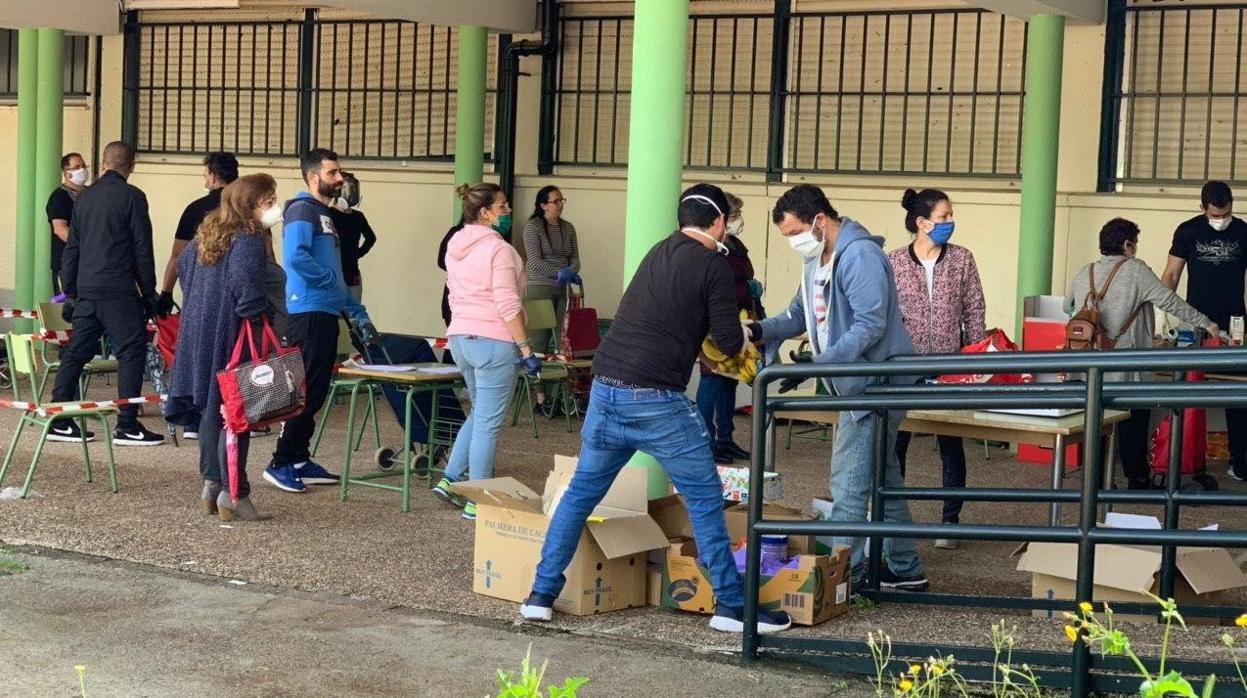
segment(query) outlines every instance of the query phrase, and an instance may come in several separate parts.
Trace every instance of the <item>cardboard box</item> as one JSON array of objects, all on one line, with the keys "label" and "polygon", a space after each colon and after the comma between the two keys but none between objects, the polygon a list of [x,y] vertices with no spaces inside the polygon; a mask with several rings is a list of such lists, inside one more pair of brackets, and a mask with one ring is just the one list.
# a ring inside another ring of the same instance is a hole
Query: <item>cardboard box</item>
[{"label": "cardboard box", "polygon": [[670,495],[648,502],[648,512],[651,518],[658,524],[667,540],[693,537],[691,523],[684,499],[679,495]]},{"label": "cardboard box", "polygon": [[[837,556],[800,554],[798,568],[782,570],[774,576],[763,576],[760,589],[760,603],[764,609],[786,611],[797,625],[815,625],[847,612],[850,598],[850,550],[846,547],[839,549]],[[697,550],[694,541],[676,541],[669,546],[661,577],[661,607],[706,614],[714,613],[715,598],[707,573],[697,562]]]},{"label": "cardboard box", "polygon": [[[667,545],[667,539],[656,522],[647,515],[647,473],[643,468],[625,467],[586,525],[573,559],[566,570],[567,583],[553,609],[570,615],[586,615],[645,605],[647,598],[647,552]],[[572,478],[576,459],[555,455],[555,466],[547,479],[543,496],[539,495],[511,477],[456,483],[451,489],[477,503],[473,565],[473,592],[520,603],[528,597],[551,517]]]},{"label": "cardboard box", "polygon": [[[1160,547],[1130,546],[1109,544],[1096,546],[1093,597],[1096,602],[1125,602],[1154,603],[1144,592],[1159,593],[1161,551]],[[1227,591],[1247,585],[1247,579],[1226,550],[1217,548],[1178,548],[1177,553],[1177,573],[1173,598],[1180,604],[1224,604]],[[1070,612],[1073,612],[1077,563],[1077,546],[1073,544],[1031,543],[1023,546],[1017,569],[1032,573],[1032,598],[1069,600]],[[1155,518],[1110,514],[1107,524],[1118,527],[1159,528],[1161,524]],[[1155,615],[1114,614],[1115,621],[1155,623]],[[1036,610],[1034,616],[1061,618],[1061,611]],[[1188,623],[1217,624],[1217,619],[1187,618]]]},{"label": "cardboard box", "polygon": [[[812,501],[812,510],[814,511],[816,519],[822,521],[831,521],[832,499],[815,497]],[[814,551],[817,554],[830,554],[834,548],[832,536],[816,536]]]},{"label": "cardboard box", "polygon": [[662,592],[662,566],[651,564],[647,566],[647,599],[646,604],[651,607],[659,607],[661,604]]},{"label": "cardboard box", "polygon": [[[733,549],[737,549],[748,536],[748,503],[740,503],[730,507],[724,512],[729,536]],[[799,510],[773,503],[767,502],[763,505],[763,519],[802,521],[813,520],[811,516]],[[797,553],[808,553],[813,551],[809,537],[801,536],[788,536],[790,549]]]}]

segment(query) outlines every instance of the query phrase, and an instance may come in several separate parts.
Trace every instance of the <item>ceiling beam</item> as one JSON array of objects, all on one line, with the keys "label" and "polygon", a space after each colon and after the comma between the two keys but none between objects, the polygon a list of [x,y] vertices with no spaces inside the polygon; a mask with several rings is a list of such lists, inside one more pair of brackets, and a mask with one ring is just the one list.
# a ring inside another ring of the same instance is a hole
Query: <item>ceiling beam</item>
[{"label": "ceiling beam", "polygon": [[1099,24],[1105,21],[1105,0],[968,0],[969,4],[1000,14],[1024,19],[1037,15],[1062,15],[1072,22],[1086,24]]},{"label": "ceiling beam", "polygon": [[118,2],[114,0],[37,0],[29,2],[0,2],[0,27],[11,28],[44,28],[61,29],[71,32],[95,35],[119,34],[123,26]]}]

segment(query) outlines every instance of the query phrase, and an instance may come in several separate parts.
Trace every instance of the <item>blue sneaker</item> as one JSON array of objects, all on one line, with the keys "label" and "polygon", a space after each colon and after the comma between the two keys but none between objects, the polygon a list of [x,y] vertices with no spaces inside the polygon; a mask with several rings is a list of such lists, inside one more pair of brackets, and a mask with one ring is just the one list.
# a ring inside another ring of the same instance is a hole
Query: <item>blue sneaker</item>
[{"label": "blue sneaker", "polygon": [[297,477],[306,485],[336,485],[340,483],[340,477],[329,472],[325,468],[310,459],[302,464],[294,466]]},{"label": "blue sneaker", "polygon": [[302,493],[306,491],[306,487],[297,474],[293,465],[278,466],[274,464],[270,464],[263,473],[263,478],[272,485],[283,491],[295,493]]}]

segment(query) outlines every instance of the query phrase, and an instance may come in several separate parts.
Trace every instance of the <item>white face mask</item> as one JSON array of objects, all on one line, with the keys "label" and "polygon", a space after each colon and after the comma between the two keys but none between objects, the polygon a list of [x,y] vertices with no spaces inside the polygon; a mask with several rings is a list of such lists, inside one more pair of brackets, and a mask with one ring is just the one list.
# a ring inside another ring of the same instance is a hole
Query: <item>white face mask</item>
[{"label": "white face mask", "polygon": [[70,176],[70,180],[78,186],[85,186],[89,179],[89,173],[88,168],[84,167],[71,171]]},{"label": "white face mask", "polygon": [[728,235],[739,236],[743,229],[743,218],[738,218],[727,222],[726,231]]},{"label": "white face mask", "polygon": [[342,212],[349,212],[351,208],[346,201],[344,197],[337,197],[333,203],[334,208]]},{"label": "white face mask", "polygon": [[689,227],[691,228],[683,228],[680,232],[684,232],[696,234],[711,240],[715,245],[718,253],[724,255],[729,255],[729,249],[723,243],[716,239],[711,235],[701,230]]},{"label": "white face mask", "polygon": [[1209,225],[1216,231],[1221,232],[1228,228],[1232,220],[1232,216],[1227,216],[1223,218],[1214,218],[1210,216],[1208,218]]},{"label": "white face mask", "polygon": [[811,259],[821,255],[825,247],[825,240],[820,240],[815,237],[814,232],[815,227],[812,223],[809,230],[787,238],[792,249],[806,259]]},{"label": "white face mask", "polygon": [[279,205],[274,205],[266,210],[261,214],[260,222],[264,229],[271,229],[283,222],[283,212]]}]

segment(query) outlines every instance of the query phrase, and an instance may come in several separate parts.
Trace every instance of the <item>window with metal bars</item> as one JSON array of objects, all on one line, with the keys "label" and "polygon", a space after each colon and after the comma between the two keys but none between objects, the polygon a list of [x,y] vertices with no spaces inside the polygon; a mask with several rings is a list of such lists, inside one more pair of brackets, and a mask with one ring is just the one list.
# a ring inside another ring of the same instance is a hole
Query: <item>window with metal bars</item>
[{"label": "window with metal bars", "polygon": [[[90,95],[90,85],[88,80],[90,36],[66,36],[65,43],[64,74],[64,90],[67,97],[84,97]],[[18,31],[13,29],[0,29],[0,98],[14,98],[17,94],[19,72],[18,67]]]},{"label": "window with metal bars", "polygon": [[794,14],[791,27],[785,163],[787,171],[851,174],[958,175],[1017,177],[1019,171],[1026,35],[1026,22],[980,10],[917,10]]},{"label": "window with metal bars", "polygon": [[[771,45],[774,19],[771,15],[701,15],[690,18],[687,79],[685,137],[685,165],[694,168],[764,170],[767,162],[767,126],[770,104]],[[563,17],[560,21],[560,67],[557,89],[556,164],[568,165],[623,166],[627,160],[633,26],[632,17]]]},{"label": "window with metal bars", "polygon": [[1121,86],[1114,96],[1121,111],[1116,145],[1120,154],[1115,174],[1116,182],[1159,184],[1199,183],[1213,178],[1241,182],[1247,179],[1247,93],[1244,83],[1244,33],[1246,4],[1179,6],[1147,3],[1127,6],[1124,12],[1124,53],[1121,68]]},{"label": "window with metal bars", "polygon": [[[315,142],[349,158],[452,160],[454,151],[458,34],[454,28],[400,21],[326,21],[318,23],[318,58],[316,70],[316,115],[313,132]],[[489,41],[486,76],[485,143],[492,151],[497,71],[497,41]]]},{"label": "window with metal bars", "polygon": [[[138,149],[143,152],[200,154],[210,150],[228,150],[243,155],[297,155],[301,118],[309,124],[310,145],[332,148],[345,158],[450,160],[453,156],[457,36],[455,29],[409,22],[332,20],[311,22],[310,55],[305,55],[303,34],[308,25],[299,21],[141,23],[137,39],[139,58],[137,101]],[[487,69],[486,148],[492,144],[493,83],[496,71]],[[310,72],[309,99],[300,101],[300,74]],[[490,47],[490,64],[496,66],[496,43]]]}]

